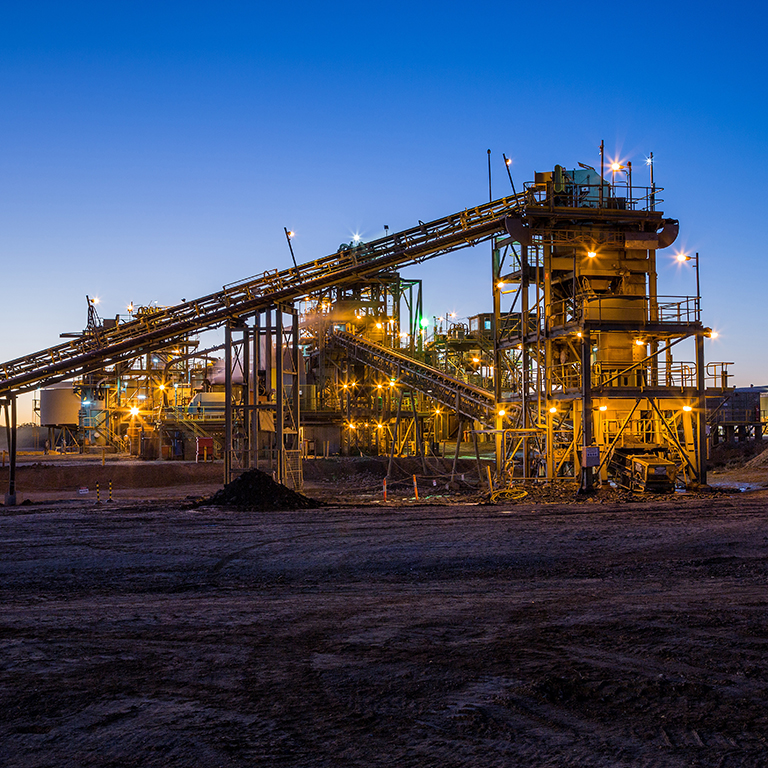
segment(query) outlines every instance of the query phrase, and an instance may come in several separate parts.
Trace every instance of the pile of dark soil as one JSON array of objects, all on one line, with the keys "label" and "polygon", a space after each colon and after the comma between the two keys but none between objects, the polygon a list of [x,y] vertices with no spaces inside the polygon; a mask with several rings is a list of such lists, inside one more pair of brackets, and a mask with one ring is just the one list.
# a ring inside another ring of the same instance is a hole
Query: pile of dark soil
[{"label": "pile of dark soil", "polygon": [[766,450],[768,444],[762,440],[758,441],[751,440],[740,443],[722,443],[712,447],[708,460],[708,468],[713,469],[736,469],[741,467],[754,468],[759,468],[768,464],[768,454]]},{"label": "pile of dark soil", "polygon": [[232,507],[245,510],[288,510],[314,508],[325,505],[321,502],[317,501],[292,490],[274,481],[271,476],[257,469],[251,469],[242,474],[211,497],[204,503]]}]

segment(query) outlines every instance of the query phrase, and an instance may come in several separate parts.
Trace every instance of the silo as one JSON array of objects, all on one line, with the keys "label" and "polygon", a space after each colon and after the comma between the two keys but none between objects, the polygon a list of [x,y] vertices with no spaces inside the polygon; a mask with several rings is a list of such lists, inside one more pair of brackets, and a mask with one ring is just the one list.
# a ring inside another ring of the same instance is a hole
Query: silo
[{"label": "silo", "polygon": [[66,384],[43,389],[40,393],[40,420],[41,426],[77,426],[79,422],[79,414],[81,407],[81,402],[79,397],[73,390],[71,385]]}]

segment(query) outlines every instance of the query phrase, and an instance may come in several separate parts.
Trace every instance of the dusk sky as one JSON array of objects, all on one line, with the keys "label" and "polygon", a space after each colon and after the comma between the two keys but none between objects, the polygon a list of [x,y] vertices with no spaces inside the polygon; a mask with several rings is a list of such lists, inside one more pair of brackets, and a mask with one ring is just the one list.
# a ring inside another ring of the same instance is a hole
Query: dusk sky
[{"label": "dusk sky", "polygon": [[[653,150],[665,215],[681,220],[679,246],[700,254],[704,320],[721,335],[707,344],[707,360],[733,360],[736,385],[768,384],[768,368],[761,339],[763,287],[768,283],[763,191],[768,164],[763,3],[675,3],[479,3],[208,3],[5,3],[0,14],[0,251],[3,266],[0,359],[9,359],[58,343],[60,332],[82,330],[86,317],[85,295],[98,296],[103,317],[123,313],[128,302],[170,304],[218,290],[223,284],[291,263],[282,227],[293,228],[299,262],[327,255],[358,232],[365,240],[449,214],[488,200],[486,150],[492,149],[495,197],[510,191],[501,153],[509,155],[517,186],[555,165],[598,164],[601,138],[609,156],[634,162],[636,184],[647,184],[646,155]],[[491,309],[489,248],[486,244],[407,270],[425,281],[425,315],[454,311],[461,317]],[[659,255],[661,294],[695,294],[694,270],[672,263],[672,247]]]}]

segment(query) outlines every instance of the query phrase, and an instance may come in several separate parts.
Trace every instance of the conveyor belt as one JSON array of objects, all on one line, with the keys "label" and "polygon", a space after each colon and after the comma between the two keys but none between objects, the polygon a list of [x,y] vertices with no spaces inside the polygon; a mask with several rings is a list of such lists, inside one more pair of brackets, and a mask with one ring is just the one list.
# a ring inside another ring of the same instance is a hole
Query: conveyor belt
[{"label": "conveyor belt", "polygon": [[204,297],[160,310],[114,327],[87,332],[67,342],[0,364],[0,396],[25,392],[107,367],[174,344],[187,334],[207,330],[283,303],[291,302],[321,289],[369,278],[384,270],[408,266],[483,241],[505,230],[504,218],[525,206],[525,194],[521,194],[494,201],[358,246],[344,249],[323,258],[281,271],[270,271],[243,281],[224,286],[222,290]]},{"label": "conveyor belt", "polygon": [[496,411],[493,392],[468,384],[441,371],[388,348],[381,346],[362,337],[339,331],[329,333],[329,343],[342,347],[354,358],[389,377],[394,378],[402,385],[410,386],[434,400],[464,417],[482,422],[490,427],[494,427]]}]

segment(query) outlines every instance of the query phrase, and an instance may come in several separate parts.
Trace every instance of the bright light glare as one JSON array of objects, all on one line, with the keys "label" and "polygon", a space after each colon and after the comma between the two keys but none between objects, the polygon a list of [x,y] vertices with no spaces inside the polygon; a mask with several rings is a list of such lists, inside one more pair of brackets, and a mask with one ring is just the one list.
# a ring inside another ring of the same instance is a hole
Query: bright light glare
[{"label": "bright light glare", "polygon": [[294,231],[288,231],[287,234],[288,238],[291,239],[295,236],[295,235]]},{"label": "bright light glare", "polygon": [[691,257],[682,252],[680,252],[675,254],[675,258],[676,258],[678,262],[682,263],[683,262],[688,261],[692,258]]},{"label": "bright light glare", "polygon": [[712,339],[716,339],[718,336],[719,335],[717,331],[713,330],[712,330],[709,335],[709,338]]},{"label": "bright light glare", "polygon": [[553,406],[549,408],[549,412],[552,414],[558,413],[557,412],[557,408],[554,406]]},{"label": "bright light glare", "polygon": [[687,405],[683,406],[683,411],[688,412],[689,412],[693,409],[692,408],[690,405]]},{"label": "bright light glare", "polygon": [[589,251],[586,255],[590,258],[595,258],[597,254],[596,253],[595,251]]},{"label": "bright light glare", "polygon": [[473,363],[478,364],[480,361],[480,359],[476,357],[473,357],[472,360]]},{"label": "bright light glare", "polygon": [[164,384],[160,384],[158,388],[160,391],[164,391],[165,390],[165,386]]},{"label": "bright light glare", "polygon": [[623,170],[624,166],[623,166],[618,162],[612,162],[611,165],[611,169],[614,173],[618,171]]},{"label": "bright light glare", "polygon": [[361,238],[359,234],[354,234],[353,237],[353,241],[357,243],[361,240]]},{"label": "bright light glare", "polygon": [[601,405],[600,407],[599,405],[599,410],[605,412],[603,411],[607,411],[607,405]]},{"label": "bright light glare", "polygon": [[506,415],[506,411],[504,409],[500,409],[498,412],[498,414],[500,417],[504,417]]},{"label": "bright light glare", "polygon": [[645,346],[645,342],[641,339],[636,339],[634,343],[638,346]]},{"label": "bright light glare", "polygon": [[91,301],[95,305],[100,303],[100,299],[97,297],[93,297]]},{"label": "bright light glare", "polygon": [[499,289],[503,289],[505,285],[505,283],[503,282],[498,282],[497,286]]},{"label": "bright light glare", "polygon": [[139,413],[139,408],[135,406],[134,406],[130,408],[130,412],[131,416],[136,417]]},{"label": "bright light glare", "polygon": [[506,161],[505,160],[507,166],[511,165],[512,161],[510,158],[507,158]]}]

